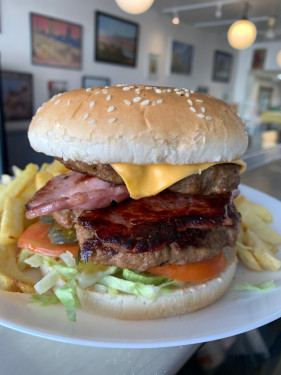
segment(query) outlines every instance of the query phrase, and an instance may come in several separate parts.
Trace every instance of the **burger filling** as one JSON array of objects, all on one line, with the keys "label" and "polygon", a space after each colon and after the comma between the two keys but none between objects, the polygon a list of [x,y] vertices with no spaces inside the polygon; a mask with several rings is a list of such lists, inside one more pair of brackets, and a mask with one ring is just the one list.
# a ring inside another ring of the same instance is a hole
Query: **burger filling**
[{"label": "burger filling", "polygon": [[80,170],[55,177],[37,193],[27,205],[27,217],[32,218],[52,213],[56,221],[65,228],[75,228],[81,252],[81,258],[86,262],[90,259],[92,263],[117,266],[133,270],[144,271],[154,267],[170,264],[182,265],[191,262],[200,262],[213,257],[226,246],[234,247],[241,218],[232,203],[232,195],[239,183],[239,166],[235,164],[219,164],[205,170],[199,175],[193,175],[183,179],[157,195],[137,200],[130,199],[128,191],[121,178],[109,164],[89,166],[82,162],[70,162],[65,163],[68,168]]}]

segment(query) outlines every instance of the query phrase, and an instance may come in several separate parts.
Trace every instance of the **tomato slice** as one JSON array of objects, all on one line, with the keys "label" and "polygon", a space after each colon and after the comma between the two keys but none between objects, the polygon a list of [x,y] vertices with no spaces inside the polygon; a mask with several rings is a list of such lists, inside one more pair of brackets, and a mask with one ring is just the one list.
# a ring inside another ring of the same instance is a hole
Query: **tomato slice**
[{"label": "tomato slice", "polygon": [[35,252],[37,252],[43,255],[52,256],[57,257],[64,253],[68,251],[72,253],[75,258],[80,246],[76,243],[72,244],[55,244],[51,242],[47,234],[50,225],[39,221],[29,226],[21,236],[18,241],[18,246],[21,248],[25,248]]},{"label": "tomato slice", "polygon": [[224,269],[226,265],[226,258],[223,252],[219,253],[210,259],[204,261],[198,262],[189,263],[184,265],[179,265],[173,264],[164,266],[160,266],[153,268],[149,269],[148,272],[158,275],[166,277],[172,279],[180,281],[203,281],[213,277]]}]

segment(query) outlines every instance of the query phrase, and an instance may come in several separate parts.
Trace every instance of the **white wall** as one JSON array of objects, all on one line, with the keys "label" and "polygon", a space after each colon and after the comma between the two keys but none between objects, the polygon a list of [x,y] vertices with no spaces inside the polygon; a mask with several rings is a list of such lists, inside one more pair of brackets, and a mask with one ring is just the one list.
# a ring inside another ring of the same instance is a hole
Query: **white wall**
[{"label": "white wall", "polygon": [[251,67],[254,49],[267,49],[266,57],[264,65],[264,71],[270,71],[281,72],[281,67],[278,66],[276,58],[278,53],[281,49],[281,45],[280,41],[275,41],[273,42],[260,42],[254,44],[249,48],[240,52],[238,56],[236,78],[234,87],[233,98],[234,102],[238,103],[239,107],[239,110],[242,115],[249,110],[248,106],[251,106],[251,99],[250,97],[253,84],[252,80],[254,79],[251,73]]},{"label": "white wall", "polygon": [[[199,85],[209,87],[209,93],[232,102],[233,98],[232,94],[235,82],[236,60],[237,52],[230,48],[225,38],[195,29],[190,26],[181,24],[177,27],[171,23],[171,19],[152,10],[137,16],[128,15],[119,9],[113,0],[1,0],[2,31],[0,35],[0,46],[2,65],[2,69],[29,72],[33,73],[34,85],[34,110],[48,99],[47,80],[62,80],[67,81],[69,90],[81,87],[81,79],[83,75],[105,76],[110,78],[112,84],[123,83],[147,83],[196,89]],[[38,13],[44,15],[61,19],[83,25],[83,65],[81,70],[68,70],[56,68],[32,65],[31,58],[30,12]],[[124,67],[111,64],[94,62],[94,10],[99,10],[137,22],[140,26],[137,68]],[[194,45],[195,51],[191,75],[177,75],[168,73],[168,69],[170,44],[173,39]],[[212,81],[213,54],[216,49],[222,50],[233,54],[233,64],[232,77],[230,83],[218,83]],[[147,69],[148,53],[155,53],[161,56],[159,81],[155,82],[149,82],[146,75]]]}]

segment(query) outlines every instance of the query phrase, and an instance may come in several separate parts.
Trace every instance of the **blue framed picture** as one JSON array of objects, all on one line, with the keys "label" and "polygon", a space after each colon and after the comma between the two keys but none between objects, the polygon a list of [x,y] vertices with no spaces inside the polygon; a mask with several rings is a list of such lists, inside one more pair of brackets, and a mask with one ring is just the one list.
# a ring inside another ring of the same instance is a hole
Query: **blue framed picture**
[{"label": "blue framed picture", "polygon": [[194,47],[191,45],[187,44],[177,41],[173,41],[172,44],[171,68],[171,73],[182,74],[191,74],[193,58],[194,51]]}]

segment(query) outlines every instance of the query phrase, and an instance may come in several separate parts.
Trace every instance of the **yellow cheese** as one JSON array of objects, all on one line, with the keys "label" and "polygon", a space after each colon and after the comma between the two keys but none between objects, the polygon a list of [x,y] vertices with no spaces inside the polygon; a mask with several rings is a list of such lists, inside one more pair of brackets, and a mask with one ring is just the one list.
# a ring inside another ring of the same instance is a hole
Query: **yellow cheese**
[{"label": "yellow cheese", "polygon": [[[179,181],[193,174],[200,174],[206,169],[218,163],[214,162],[214,163],[191,164],[181,165],[158,164],[148,165],[137,165],[122,163],[110,164],[114,169],[123,179],[130,193],[131,198],[136,199],[155,195]],[[237,164],[241,166],[241,173],[246,169],[246,165],[242,160],[238,159],[231,162],[232,163]]]}]

